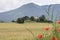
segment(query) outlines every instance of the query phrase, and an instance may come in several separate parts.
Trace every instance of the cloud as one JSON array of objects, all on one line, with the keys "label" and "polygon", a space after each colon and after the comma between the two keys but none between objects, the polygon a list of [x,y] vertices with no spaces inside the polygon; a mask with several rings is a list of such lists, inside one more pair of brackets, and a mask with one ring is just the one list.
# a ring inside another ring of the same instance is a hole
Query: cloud
[{"label": "cloud", "polygon": [[34,0],[31,2],[33,2],[39,5],[45,5],[56,4],[60,4],[60,0]]},{"label": "cloud", "polygon": [[0,0],[0,12],[11,10],[19,7],[26,3],[29,3],[31,1],[29,0]]},{"label": "cloud", "polygon": [[60,0],[0,0],[0,12],[2,12],[14,9],[19,7],[23,5],[28,3],[33,2],[39,5],[43,5],[56,4],[60,4]]}]

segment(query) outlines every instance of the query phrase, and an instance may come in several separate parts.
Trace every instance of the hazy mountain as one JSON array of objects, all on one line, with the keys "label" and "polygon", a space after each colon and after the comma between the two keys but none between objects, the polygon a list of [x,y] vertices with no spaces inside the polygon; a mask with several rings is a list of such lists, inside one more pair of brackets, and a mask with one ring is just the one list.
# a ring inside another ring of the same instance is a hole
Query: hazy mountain
[{"label": "hazy mountain", "polygon": [[[20,17],[25,16],[40,16],[44,14],[47,18],[48,17],[46,12],[45,12],[47,9],[49,5],[40,6],[36,4],[32,3],[27,3],[29,4],[26,4],[16,9],[6,12],[0,13],[0,20],[6,21],[7,22],[13,20],[15,20]],[[51,9],[50,7],[51,11],[50,9],[50,14],[51,14],[52,9],[54,9],[54,18],[56,15],[57,11],[60,11],[60,4],[52,4]]]}]

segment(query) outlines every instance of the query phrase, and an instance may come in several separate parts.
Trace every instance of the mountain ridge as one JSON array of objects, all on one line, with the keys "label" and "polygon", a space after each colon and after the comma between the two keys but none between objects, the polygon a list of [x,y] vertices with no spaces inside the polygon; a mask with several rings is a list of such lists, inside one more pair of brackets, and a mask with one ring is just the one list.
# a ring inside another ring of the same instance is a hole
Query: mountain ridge
[{"label": "mountain ridge", "polygon": [[[0,14],[0,20],[2,20],[8,22],[14,20],[15,20],[20,17],[27,16],[39,16],[43,15],[47,16],[46,12],[44,11],[47,10],[47,9],[49,5],[40,6],[36,4],[32,3],[28,3],[30,4],[26,4],[16,9],[9,11],[1,13]],[[54,13],[58,13],[57,12],[58,9],[60,12],[60,4],[53,4],[51,10],[53,8],[54,9]]]}]

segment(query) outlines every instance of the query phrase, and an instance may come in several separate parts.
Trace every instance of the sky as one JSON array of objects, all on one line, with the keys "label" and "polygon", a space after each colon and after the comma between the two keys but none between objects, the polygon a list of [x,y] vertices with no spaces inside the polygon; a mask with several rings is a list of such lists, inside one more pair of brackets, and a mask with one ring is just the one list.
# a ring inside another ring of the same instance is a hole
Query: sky
[{"label": "sky", "polygon": [[0,0],[0,12],[3,12],[15,9],[22,6],[22,5],[33,2],[34,3],[41,6],[44,5],[56,4],[60,4],[60,0]]}]

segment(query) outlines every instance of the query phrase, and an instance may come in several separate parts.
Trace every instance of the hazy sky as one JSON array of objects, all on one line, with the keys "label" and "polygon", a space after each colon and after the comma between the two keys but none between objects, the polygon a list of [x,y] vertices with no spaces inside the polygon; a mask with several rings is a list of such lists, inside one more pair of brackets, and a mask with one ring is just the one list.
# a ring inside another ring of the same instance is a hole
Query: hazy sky
[{"label": "hazy sky", "polygon": [[35,3],[39,5],[43,5],[56,4],[60,4],[60,0],[0,0],[0,12],[2,12],[14,9],[19,7],[23,5],[31,2]]}]

